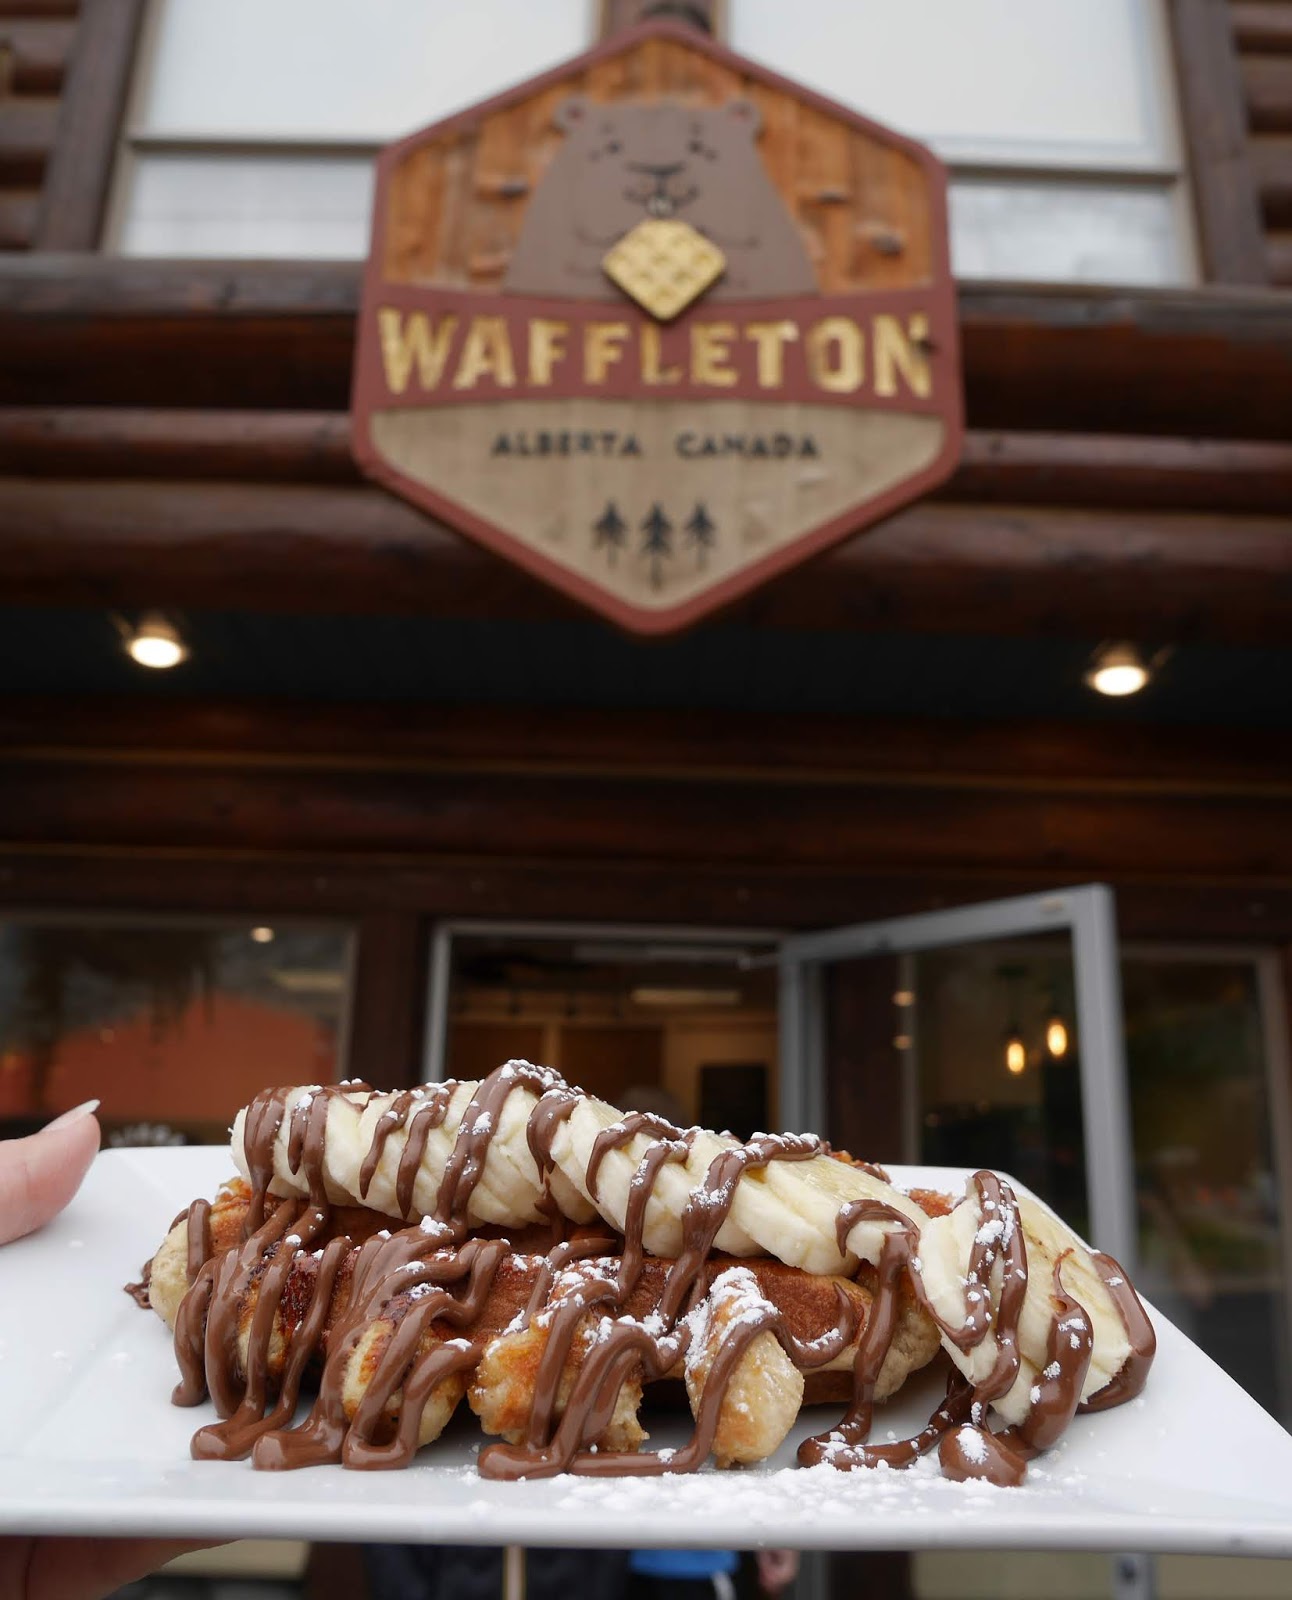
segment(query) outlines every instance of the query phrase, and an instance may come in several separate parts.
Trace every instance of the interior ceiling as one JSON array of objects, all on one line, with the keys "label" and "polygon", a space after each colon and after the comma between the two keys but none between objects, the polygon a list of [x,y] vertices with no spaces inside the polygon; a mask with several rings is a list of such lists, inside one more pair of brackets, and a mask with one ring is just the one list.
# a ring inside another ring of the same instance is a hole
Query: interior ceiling
[{"label": "interior ceiling", "polygon": [[320,700],[684,709],[982,718],[1023,717],[1267,726],[1292,724],[1292,649],[1188,643],[1175,648],[1148,689],[1125,701],[1108,700],[1086,689],[1081,676],[1099,640],[761,630],[735,622],[711,624],[669,641],[638,642],[594,621],[524,623],[404,618],[288,616],[202,612],[175,616],[192,651],[189,660],[169,673],[144,670],[124,656],[113,621],[106,612],[0,608],[0,693],[12,695],[130,695],[213,698],[265,696]]}]

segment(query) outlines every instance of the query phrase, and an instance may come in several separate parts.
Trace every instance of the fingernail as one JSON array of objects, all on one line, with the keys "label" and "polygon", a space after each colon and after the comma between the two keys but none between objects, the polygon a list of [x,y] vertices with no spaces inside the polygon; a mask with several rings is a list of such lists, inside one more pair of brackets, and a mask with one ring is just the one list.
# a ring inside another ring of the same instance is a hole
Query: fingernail
[{"label": "fingernail", "polygon": [[67,1111],[49,1123],[43,1131],[47,1131],[64,1126],[96,1112],[101,1104],[100,1099],[94,1098],[83,1103],[74,1108]]}]

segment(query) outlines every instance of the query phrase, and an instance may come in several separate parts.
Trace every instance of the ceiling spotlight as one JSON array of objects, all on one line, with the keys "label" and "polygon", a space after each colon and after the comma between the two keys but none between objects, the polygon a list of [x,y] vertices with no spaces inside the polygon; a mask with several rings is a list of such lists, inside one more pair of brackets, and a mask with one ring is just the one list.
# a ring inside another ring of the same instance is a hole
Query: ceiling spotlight
[{"label": "ceiling spotlight", "polygon": [[275,930],[271,927],[263,925],[251,928],[250,937],[255,943],[266,944],[273,941],[275,937]]},{"label": "ceiling spotlight", "polygon": [[170,669],[186,659],[188,651],[177,629],[162,614],[150,613],[143,617],[137,627],[125,634],[126,651],[137,664],[153,669]]},{"label": "ceiling spotlight", "polygon": [[1012,1075],[1020,1075],[1025,1070],[1027,1062],[1025,1046],[1017,1027],[1011,1029],[1006,1039],[1005,1052],[1005,1061],[1008,1072]]},{"label": "ceiling spotlight", "polygon": [[1094,656],[1084,676],[1086,684],[1100,694],[1111,697],[1124,697],[1140,692],[1147,684],[1150,677],[1150,668],[1137,648],[1130,643],[1113,643],[1101,646]]}]

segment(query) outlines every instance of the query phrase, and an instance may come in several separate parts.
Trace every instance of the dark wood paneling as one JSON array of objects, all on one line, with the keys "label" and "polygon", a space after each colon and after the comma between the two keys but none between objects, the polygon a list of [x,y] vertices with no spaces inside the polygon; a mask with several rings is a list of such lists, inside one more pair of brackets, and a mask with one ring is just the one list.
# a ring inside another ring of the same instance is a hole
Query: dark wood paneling
[{"label": "dark wood paneling", "polygon": [[1292,132],[1292,60],[1274,56],[1245,56],[1240,59],[1241,74],[1249,127],[1258,133],[1279,133]]},{"label": "dark wood paneling", "polygon": [[7,56],[7,76],[10,91],[21,94],[57,94],[62,85],[77,26],[67,19],[26,17],[0,20],[0,55]]},{"label": "dark wood paneling", "polygon": [[1265,282],[1260,217],[1247,151],[1246,88],[1235,49],[1227,0],[1172,0],[1171,12],[1180,104],[1194,193],[1197,223],[1207,278],[1222,283],[1249,284]]},{"label": "dark wood paneling", "polygon": [[14,98],[0,97],[0,181],[7,186],[26,186],[40,183],[54,144],[59,108],[58,99],[46,95]]},{"label": "dark wood paneling", "polygon": [[888,781],[844,787],[789,780],[773,785],[756,782],[535,774],[516,784],[473,773],[312,771],[307,778],[262,767],[176,768],[159,756],[155,764],[96,768],[93,784],[70,782],[67,764],[36,759],[10,764],[0,795],[0,842],[52,849],[89,844],[114,849],[220,849],[413,863],[437,858],[562,860],[591,870],[603,862],[670,863],[685,871],[720,864],[741,870],[774,859],[783,869],[1007,873],[1025,863],[1060,881],[1108,875],[1292,883],[1292,808],[1286,798],[1216,795],[1028,791],[1022,788],[939,788]]},{"label": "dark wood paneling", "polygon": [[1240,51],[1252,53],[1292,53],[1292,4],[1287,0],[1231,0],[1230,11],[1235,39]]},{"label": "dark wood paneling", "polygon": [[903,1158],[901,1054],[894,1044],[896,1015],[892,996],[899,987],[899,967],[896,957],[881,956],[869,959],[833,963],[823,975],[828,1096],[827,1125],[822,1132],[837,1146],[865,1159],[899,1163]]},{"label": "dark wood paneling", "polygon": [[[0,407],[0,474],[57,478],[117,478],[128,461],[131,479],[202,479],[218,481],[357,484],[363,481],[350,451],[350,421],[343,413],[163,410],[123,408]],[[960,469],[934,497],[951,501],[1283,513],[1292,503],[1292,444],[1018,432],[969,432]]]},{"label": "dark wood paneling", "polygon": [[[523,574],[379,489],[257,484],[79,482],[0,478],[0,588],[11,603],[416,612],[469,616],[569,616],[573,606]],[[1061,631],[1157,638],[1285,639],[1292,596],[1292,530],[1286,518],[928,503],[913,507],[753,595],[735,613],[763,625],[849,629],[860,626],[1002,633]]]},{"label": "dark wood paneling", "polygon": [[[359,274],[357,265],[143,262],[91,257],[13,256],[0,261],[0,406],[117,405],[347,411]],[[1292,304],[1285,295],[1258,292],[1005,289],[965,284],[959,294],[969,423],[974,428],[1132,433],[1246,439],[1292,439]]]},{"label": "dark wood paneling", "polygon": [[499,780],[535,774],[763,783],[803,782],[831,786],[897,784],[909,788],[1241,797],[1292,802],[1292,742],[1257,730],[1136,725],[1132,739],[1120,726],[1050,721],[883,720],[801,714],[785,715],[659,711],[538,710],[483,706],[325,705],[269,700],[214,702],[113,698],[74,699],[0,697],[0,759],[8,768],[33,760],[88,774],[101,767],[164,764],[183,769],[257,768],[297,774],[304,781],[315,772],[481,773]]},{"label": "dark wood paneling", "polygon": [[398,1087],[422,1082],[422,1057],[427,951],[424,923],[416,916],[400,910],[369,911],[359,921],[347,1074],[379,1086]]},{"label": "dark wood paneling", "polygon": [[[933,909],[1057,887],[1052,871],[1018,866],[1008,873],[807,871],[768,864],[732,870],[721,864],[672,872],[625,862],[599,862],[573,873],[568,862],[443,860],[418,864],[348,863],[326,858],[276,859],[261,853],[155,850],[109,851],[84,849],[0,851],[0,907],[12,914],[40,906],[101,912],[111,909],[165,911],[213,909],[234,913],[348,916],[364,910],[401,908],[446,917],[615,921],[720,927],[811,928]],[[1218,939],[1266,943],[1292,940],[1292,887],[1229,885],[1182,879],[1166,883],[1148,877],[1115,879],[1122,937],[1205,942]]]},{"label": "dark wood paneling", "polygon": [[1271,282],[1281,285],[1292,285],[1292,229],[1269,232],[1266,237],[1266,258],[1268,274]]},{"label": "dark wood paneling", "polygon": [[720,0],[602,0],[599,33],[605,38],[648,21],[665,20],[687,24],[707,33],[715,32],[715,16]]},{"label": "dark wood paneling", "polygon": [[0,250],[18,250],[28,248],[34,236],[39,200],[39,190],[33,189],[0,190]]},{"label": "dark wood paneling", "polygon": [[1265,222],[1270,227],[1292,224],[1292,135],[1261,135],[1252,139],[1249,147]]},{"label": "dark wood paneling", "polygon": [[94,0],[81,12],[63,94],[56,141],[46,177],[36,240],[41,250],[94,251],[98,246],[119,133],[144,10],[144,0]]}]

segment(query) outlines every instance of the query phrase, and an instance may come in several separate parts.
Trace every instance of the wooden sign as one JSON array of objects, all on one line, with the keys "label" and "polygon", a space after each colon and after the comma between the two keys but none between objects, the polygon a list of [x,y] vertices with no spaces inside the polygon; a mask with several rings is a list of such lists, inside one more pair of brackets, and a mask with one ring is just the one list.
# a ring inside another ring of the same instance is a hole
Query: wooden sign
[{"label": "wooden sign", "polygon": [[656,22],[385,150],[379,159],[372,244],[360,318],[353,405],[356,456],[366,473],[633,632],[660,633],[681,627],[924,494],[954,470],[963,437],[957,327],[948,255],[944,169],[926,149],[728,52],[697,31]]}]

